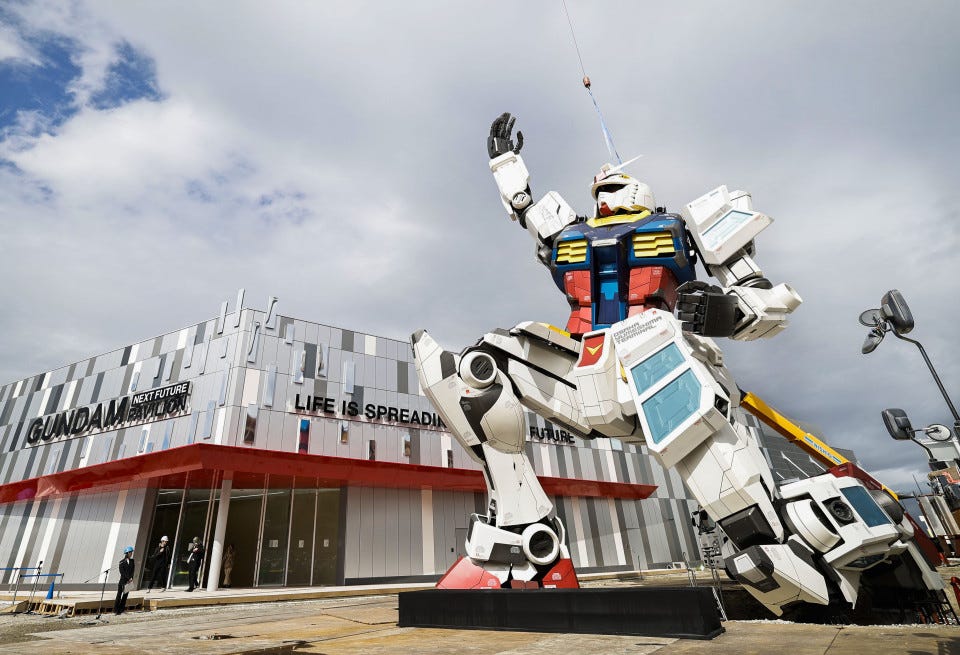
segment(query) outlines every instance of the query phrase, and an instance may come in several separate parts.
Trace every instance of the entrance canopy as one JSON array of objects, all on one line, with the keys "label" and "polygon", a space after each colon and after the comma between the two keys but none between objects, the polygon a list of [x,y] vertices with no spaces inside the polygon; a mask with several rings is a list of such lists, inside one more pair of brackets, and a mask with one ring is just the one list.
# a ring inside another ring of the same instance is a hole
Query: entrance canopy
[{"label": "entrance canopy", "polygon": [[[220,484],[215,473],[224,472],[317,478],[331,486],[347,485],[369,487],[410,488],[476,492],[486,491],[483,476],[478,470],[461,469],[346,458],[200,443],[135,456],[12,483],[0,485],[0,503],[49,498],[115,485],[174,486],[189,473],[191,489]],[[548,494],[559,496],[601,497],[631,499],[646,499],[656,489],[655,485],[545,477],[540,477],[541,484]]]}]

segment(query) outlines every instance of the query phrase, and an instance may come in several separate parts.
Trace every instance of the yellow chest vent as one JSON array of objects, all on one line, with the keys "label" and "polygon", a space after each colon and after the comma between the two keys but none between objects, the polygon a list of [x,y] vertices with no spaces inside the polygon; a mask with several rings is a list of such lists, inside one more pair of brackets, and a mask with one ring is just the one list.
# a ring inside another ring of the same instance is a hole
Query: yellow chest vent
[{"label": "yellow chest vent", "polygon": [[667,232],[658,232],[654,233],[638,233],[634,234],[632,240],[634,256],[638,258],[644,258],[670,256],[676,253],[675,252],[672,233]]},{"label": "yellow chest vent", "polygon": [[586,261],[587,251],[587,240],[579,239],[581,240],[574,240],[564,241],[558,244],[557,248],[556,263],[581,263]]}]

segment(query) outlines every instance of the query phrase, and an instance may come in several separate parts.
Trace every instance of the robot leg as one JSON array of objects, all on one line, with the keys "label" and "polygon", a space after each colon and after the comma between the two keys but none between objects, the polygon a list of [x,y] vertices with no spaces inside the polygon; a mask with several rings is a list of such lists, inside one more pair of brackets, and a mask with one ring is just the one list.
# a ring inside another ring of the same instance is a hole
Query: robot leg
[{"label": "robot leg", "polygon": [[705,363],[698,344],[687,341],[677,320],[670,314],[652,309],[612,326],[611,331],[619,359],[623,365],[647,445],[665,467],[675,467],[707,514],[719,524],[737,550],[726,562],[727,568],[758,600],[779,616],[785,606],[798,602],[825,604],[829,603],[829,584],[813,560],[814,550],[786,529],[775,506],[775,485],[758,446],[743,428],[730,422],[730,409],[738,403],[737,391],[727,373]]},{"label": "robot leg", "polygon": [[[460,560],[437,585],[446,588],[562,586],[578,586],[567,549],[565,530],[525,454],[526,432],[523,399],[528,406],[542,406],[546,394],[524,399],[518,389],[526,388],[536,376],[557,377],[571,358],[550,353],[556,361],[541,361],[549,347],[532,345],[522,336],[500,331],[485,336],[479,343],[458,355],[445,351],[426,332],[420,331],[412,336],[413,353],[422,389],[459,442],[482,468],[488,488],[488,515],[472,515],[466,543],[467,558]],[[564,403],[554,402],[553,415]],[[538,366],[530,363],[529,358],[540,359]],[[561,392],[557,392],[561,399],[569,399]]]}]

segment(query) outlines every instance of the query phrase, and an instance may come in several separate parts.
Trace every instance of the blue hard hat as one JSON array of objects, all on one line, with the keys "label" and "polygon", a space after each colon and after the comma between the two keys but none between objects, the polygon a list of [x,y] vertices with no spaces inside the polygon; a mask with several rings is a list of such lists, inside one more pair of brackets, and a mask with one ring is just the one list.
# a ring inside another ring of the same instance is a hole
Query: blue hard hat
[{"label": "blue hard hat", "polygon": [[134,550],[133,546],[129,546],[129,545],[124,548],[124,554],[134,552]]}]

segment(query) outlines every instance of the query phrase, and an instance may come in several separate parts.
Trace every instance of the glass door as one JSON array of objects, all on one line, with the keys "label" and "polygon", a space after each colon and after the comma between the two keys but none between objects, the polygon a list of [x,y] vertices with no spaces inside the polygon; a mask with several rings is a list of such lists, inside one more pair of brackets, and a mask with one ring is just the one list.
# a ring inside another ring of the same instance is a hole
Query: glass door
[{"label": "glass door", "polygon": [[[286,586],[309,586],[311,582],[314,532],[314,524],[317,492],[315,488],[296,488],[293,492],[293,504],[291,514],[290,539]],[[310,484],[315,485],[315,479],[310,479]],[[302,482],[299,477],[297,483]]]},{"label": "glass door", "polygon": [[313,569],[313,585],[337,585],[337,580],[339,557],[340,516],[340,488],[323,488],[318,490],[317,497],[316,525],[315,534],[315,551]]},{"label": "glass door", "polygon": [[290,516],[293,479],[289,476],[276,476],[270,475],[266,492],[262,535],[260,541],[260,552],[258,576],[258,586],[283,585],[286,566],[288,537],[290,525]]},{"label": "glass door", "polygon": [[257,555],[264,491],[264,475],[237,474],[234,478],[224,542],[224,553],[231,545],[233,549],[233,565],[228,579],[226,569],[222,566],[220,584],[232,587],[255,587]]}]

